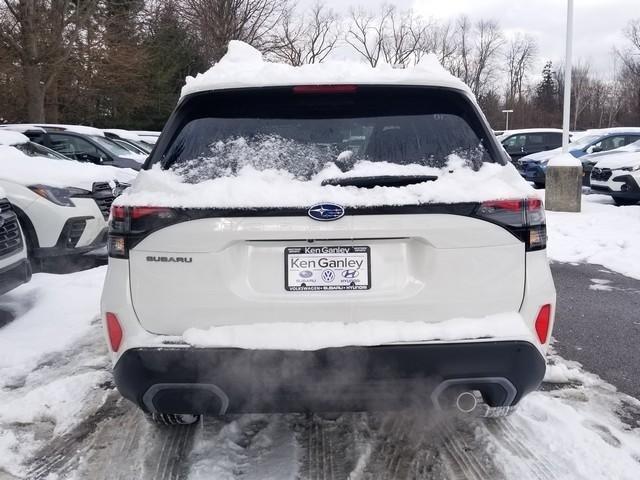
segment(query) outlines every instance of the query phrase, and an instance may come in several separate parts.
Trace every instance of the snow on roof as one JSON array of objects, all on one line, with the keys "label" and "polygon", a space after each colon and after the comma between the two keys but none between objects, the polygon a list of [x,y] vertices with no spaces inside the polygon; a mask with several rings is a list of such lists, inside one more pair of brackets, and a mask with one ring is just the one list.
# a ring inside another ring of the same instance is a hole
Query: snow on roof
[{"label": "snow on roof", "polygon": [[32,126],[34,125],[20,124],[8,124],[6,125],[0,125],[0,129],[3,129],[15,131],[22,133],[29,131],[35,131],[46,132],[43,128]]},{"label": "snow on roof", "polygon": [[160,136],[161,132],[159,131],[129,131],[132,133],[141,136],[147,136],[156,137]]},{"label": "snow on roof", "polygon": [[16,131],[2,129],[0,132],[0,145],[14,145],[21,144],[29,142],[29,138],[22,134]]},{"label": "snow on roof", "polygon": [[616,133],[633,133],[637,134],[640,133],[640,127],[610,127],[612,128],[593,129],[589,129],[582,133],[586,135],[606,135]]},{"label": "snow on roof", "polygon": [[71,160],[53,159],[42,157],[36,157],[27,155],[15,147],[6,145],[0,145],[0,180],[6,180],[26,186],[40,184],[56,187],[76,187],[91,190],[93,182],[109,182],[115,180],[128,183],[135,178],[136,172],[130,169],[125,169],[109,166],[100,166]]},{"label": "snow on roof", "polygon": [[525,129],[518,129],[505,131],[501,136],[501,137],[505,138],[512,135],[516,134],[535,133],[562,133],[562,129],[550,128],[529,128]]},{"label": "snow on roof", "polygon": [[119,129],[104,129],[103,131],[106,133],[110,133],[116,135],[122,139],[136,141],[140,141],[144,140],[142,136],[133,132],[127,130]]},{"label": "snow on roof", "polygon": [[104,136],[104,132],[97,128],[78,125],[56,124],[35,123],[33,124],[14,124],[7,126],[13,130],[22,129],[22,131],[37,129],[45,130],[56,129],[63,130],[84,135]]},{"label": "snow on roof", "polygon": [[329,61],[319,64],[312,64],[296,67],[285,64],[265,61],[259,51],[244,42],[234,40],[229,43],[226,55],[209,70],[194,77],[188,77],[181,93],[181,98],[192,93],[212,90],[251,87],[302,85],[355,84],[393,84],[449,87],[464,91],[471,95],[470,89],[460,80],[452,75],[441,66],[435,55],[427,55],[416,66],[398,70],[387,64],[381,64],[375,68],[363,63],[352,61]]}]

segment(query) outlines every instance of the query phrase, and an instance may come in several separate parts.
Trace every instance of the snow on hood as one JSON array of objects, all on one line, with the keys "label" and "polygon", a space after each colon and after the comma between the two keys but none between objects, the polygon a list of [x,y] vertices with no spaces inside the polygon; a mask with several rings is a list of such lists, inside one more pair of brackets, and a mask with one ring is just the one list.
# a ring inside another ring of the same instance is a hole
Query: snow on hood
[{"label": "snow on hood", "polygon": [[[152,170],[141,171],[132,187],[115,201],[121,205],[179,207],[190,208],[212,208],[307,207],[314,204],[328,201],[351,207],[358,207],[436,203],[476,202],[497,199],[520,198],[536,196],[535,190],[523,180],[512,165],[485,163],[477,172],[466,166],[464,161],[452,154],[447,167],[441,169],[418,165],[399,165],[382,162],[361,161],[345,174],[332,162],[309,180],[301,180],[288,171],[270,168],[259,170],[252,166],[245,166],[234,176],[225,176],[196,183],[187,183],[177,172],[161,170],[157,165]],[[322,181],[329,178],[368,176],[373,175],[436,175],[438,180],[400,187],[377,187],[366,189],[353,186],[321,186]]]},{"label": "snow on hood", "polygon": [[83,163],[71,160],[60,160],[41,157],[34,157],[26,155],[15,147],[0,145],[0,179],[13,182],[27,186],[39,184],[57,187],[73,187],[91,190],[94,182],[112,182],[116,179],[120,182],[129,183],[135,179],[137,172],[130,169],[123,169],[110,166],[101,166]]},{"label": "snow on hood", "polygon": [[608,168],[613,170],[616,169],[630,167],[635,167],[640,165],[640,152],[622,152],[609,155],[603,158],[596,163],[596,168]]},{"label": "snow on hood", "polygon": [[4,129],[0,129],[0,145],[7,146],[27,143],[29,142],[29,138],[21,133],[15,131]]},{"label": "snow on hood", "polygon": [[375,68],[363,63],[352,61],[327,61],[320,64],[310,64],[297,67],[284,64],[265,61],[259,51],[244,42],[234,40],[229,43],[226,55],[209,70],[194,77],[188,77],[181,93],[181,97],[197,92],[221,89],[250,87],[302,85],[309,84],[317,85],[336,84],[389,84],[422,85],[449,87],[463,90],[471,95],[469,88],[461,81],[444,69],[433,54],[427,55],[414,67],[403,69],[394,69],[391,65],[381,64]]}]

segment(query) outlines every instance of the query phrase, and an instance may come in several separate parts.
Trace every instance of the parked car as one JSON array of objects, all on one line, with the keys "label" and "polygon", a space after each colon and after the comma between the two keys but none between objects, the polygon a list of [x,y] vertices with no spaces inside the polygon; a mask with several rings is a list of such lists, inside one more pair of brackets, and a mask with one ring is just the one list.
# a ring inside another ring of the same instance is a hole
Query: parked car
[{"label": "parked car", "polygon": [[524,129],[507,131],[498,138],[513,161],[515,161],[525,156],[532,154],[555,149],[562,146],[562,130],[558,129]]},{"label": "parked car", "polygon": [[132,151],[141,155],[148,156],[154,146],[148,142],[142,137],[126,130],[116,129],[105,129],[104,133],[107,138]]},{"label": "parked car", "polygon": [[20,131],[30,138],[34,142],[43,145],[69,158],[83,162],[101,165],[139,170],[147,155],[136,154],[105,137],[104,132],[98,129],[83,126],[61,125],[38,124],[36,125],[9,125],[4,128]]},{"label": "parked car", "polygon": [[640,202],[640,149],[634,151],[624,151],[602,157],[596,164],[591,172],[591,189],[595,192],[610,195],[617,206],[627,205],[632,205]]},{"label": "parked car", "polygon": [[[600,130],[589,130],[569,145],[569,153],[575,157],[580,158],[588,154],[603,152],[615,149],[630,144],[640,139],[640,128],[628,127],[630,128],[616,128]],[[546,172],[548,161],[553,157],[561,154],[561,148],[553,150],[525,156],[517,162],[517,167],[522,176],[527,180],[534,183],[538,188],[542,188],[546,182]]]},{"label": "parked car", "polygon": [[612,150],[589,154],[582,157],[581,160],[583,167],[584,174],[583,181],[583,185],[590,186],[590,177],[594,166],[601,160],[611,155],[616,155],[625,152],[640,152],[640,140]]},{"label": "parked car", "polygon": [[27,258],[27,253],[23,235],[16,215],[11,204],[6,197],[4,192],[0,187],[0,295],[7,293],[20,285],[28,282],[31,278],[31,269],[30,264]]},{"label": "parked car", "polygon": [[106,243],[107,220],[111,204],[114,198],[113,189],[115,181],[130,182],[136,175],[134,170],[91,165],[68,159],[29,141],[27,137],[17,132],[2,129],[0,133],[0,186],[12,204],[24,233],[28,256],[37,267],[45,258],[79,255],[104,247]]},{"label": "parked car", "polygon": [[[410,401],[475,405],[471,391],[480,393],[493,413],[506,412],[542,381],[555,308],[555,291],[545,251],[546,237],[543,203],[512,168],[467,86],[443,70],[403,69],[383,72],[355,63],[339,72],[325,66],[278,67],[272,76],[270,63],[254,63],[248,61],[222,62],[187,87],[147,164],[133,185],[112,207],[109,243],[110,264],[102,297],[102,316],[118,390],[158,422],[174,424],[193,423],[198,415],[242,412],[329,411],[406,408]],[[354,131],[366,136],[361,153],[339,148]],[[475,318],[476,329],[455,328],[455,319]],[[252,48],[232,41],[229,56]],[[438,334],[411,332],[415,325]]]},{"label": "parked car", "polygon": [[156,144],[161,132],[155,131],[131,131],[129,132],[139,136],[142,141],[152,146]]}]

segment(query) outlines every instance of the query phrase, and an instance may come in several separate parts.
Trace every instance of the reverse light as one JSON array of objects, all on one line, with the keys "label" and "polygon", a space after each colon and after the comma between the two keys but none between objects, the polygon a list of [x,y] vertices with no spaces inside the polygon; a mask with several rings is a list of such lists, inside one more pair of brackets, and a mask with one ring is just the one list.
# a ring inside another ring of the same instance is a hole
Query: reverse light
[{"label": "reverse light", "polygon": [[121,345],[123,334],[122,328],[119,321],[117,317],[114,313],[108,312],[107,311],[106,316],[107,331],[111,348],[113,352],[117,352]]},{"label": "reverse light", "polygon": [[548,304],[541,307],[535,322],[535,327],[536,333],[541,344],[547,343],[548,339],[549,330],[551,317],[551,305]]}]

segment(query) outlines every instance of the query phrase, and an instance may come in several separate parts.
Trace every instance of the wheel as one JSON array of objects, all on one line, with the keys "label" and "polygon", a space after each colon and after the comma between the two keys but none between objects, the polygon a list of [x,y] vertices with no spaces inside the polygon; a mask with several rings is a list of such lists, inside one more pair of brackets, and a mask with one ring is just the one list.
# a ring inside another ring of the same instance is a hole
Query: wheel
[{"label": "wheel", "polygon": [[539,182],[534,182],[535,188],[540,189],[546,188],[545,187],[545,183]]},{"label": "wheel", "polygon": [[156,425],[165,427],[170,426],[186,426],[191,425],[199,421],[201,415],[179,414],[148,413],[145,413],[146,417],[148,421]]},{"label": "wheel", "polygon": [[617,197],[612,197],[614,202],[616,206],[623,206],[634,205],[639,202],[638,201],[638,200],[629,199]]},{"label": "wheel", "polygon": [[34,253],[36,242],[32,235],[35,235],[27,225],[25,221],[18,214],[18,220],[23,233],[26,245],[27,254],[27,258],[30,262],[33,273],[40,273],[43,269],[43,263],[42,259],[35,257]]}]

